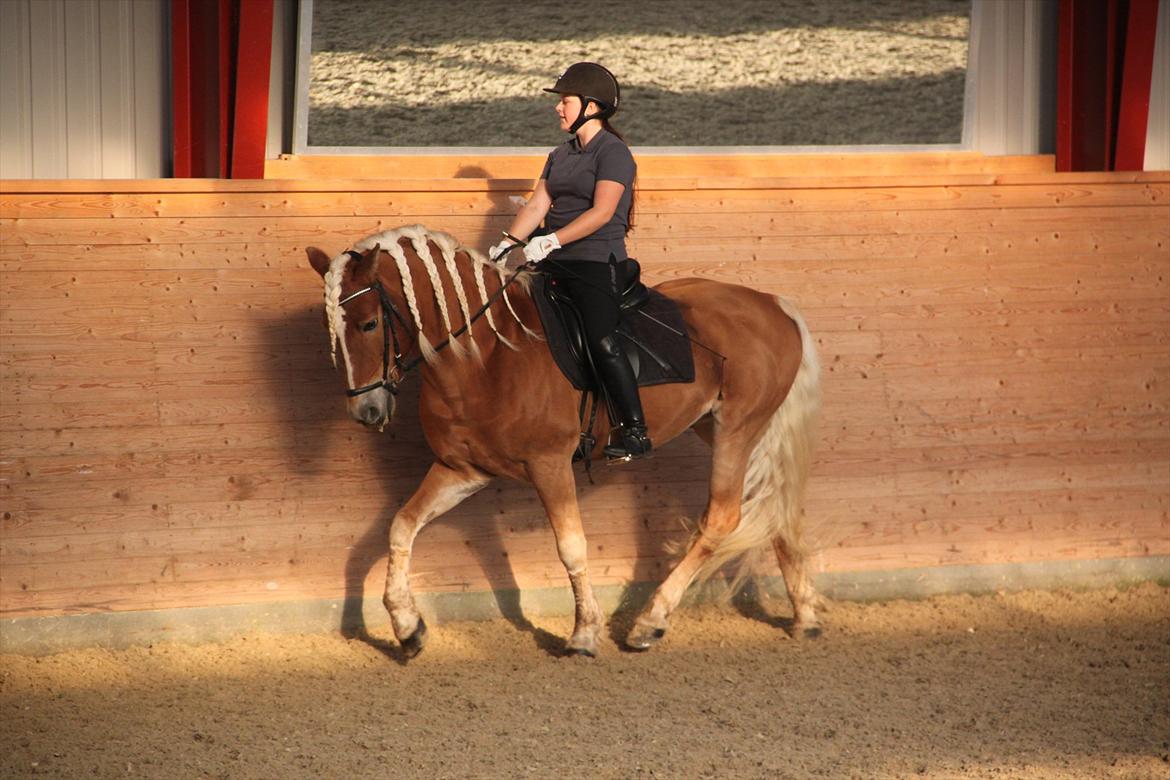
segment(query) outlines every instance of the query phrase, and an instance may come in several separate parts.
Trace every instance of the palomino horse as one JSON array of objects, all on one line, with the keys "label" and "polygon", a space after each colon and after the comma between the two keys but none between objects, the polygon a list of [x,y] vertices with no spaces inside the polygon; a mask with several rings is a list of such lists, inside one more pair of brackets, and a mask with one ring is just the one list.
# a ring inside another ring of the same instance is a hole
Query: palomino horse
[{"label": "palomino horse", "polygon": [[[446,234],[415,225],[369,236],[333,259],[315,247],[306,248],[311,265],[324,278],[327,321],[335,363],[339,346],[348,388],[348,411],[356,421],[379,429],[393,418],[396,388],[410,368],[421,363],[420,420],[435,460],[418,488],[391,521],[385,600],[395,634],[408,656],[420,652],[426,630],[409,587],[408,572],[414,538],[425,525],[501,476],[532,483],[546,511],[575,597],[575,628],[566,648],[569,654],[594,655],[603,618],[592,590],[571,457],[579,442],[578,403],[540,336],[540,320],[522,273],[506,288],[504,269]],[[810,335],[798,313],[784,300],[739,286],[699,279],[680,279],[656,287],[678,303],[694,340],[695,381],[643,388],[643,401],[652,439],[659,446],[692,427],[713,449],[708,505],[691,545],[637,618],[626,640],[630,648],[647,649],[665,634],[670,616],[692,581],[716,572],[725,562],[772,544],[794,608],[794,636],[817,636],[816,594],[804,564],[799,502],[811,459],[811,443],[819,401],[819,367]],[[601,414],[594,434],[604,443],[609,425]]]}]

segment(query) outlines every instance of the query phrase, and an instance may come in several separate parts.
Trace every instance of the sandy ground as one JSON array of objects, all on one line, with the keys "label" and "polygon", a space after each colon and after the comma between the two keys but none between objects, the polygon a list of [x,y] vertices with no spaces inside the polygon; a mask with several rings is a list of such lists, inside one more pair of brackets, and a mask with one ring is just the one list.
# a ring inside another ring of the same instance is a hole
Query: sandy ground
[{"label": "sandy ground", "polygon": [[[607,640],[598,659],[561,658],[556,651],[570,626],[565,619],[539,619],[526,628],[500,622],[448,624],[432,628],[430,645],[421,657],[404,664],[383,637],[362,641],[332,636],[246,636],[222,645],[190,646],[165,644],[122,651],[76,651],[43,658],[0,656],[0,777],[170,777],[617,778],[1170,778],[1170,590],[1152,584],[1122,591],[999,594],[868,605],[838,603],[828,615],[826,636],[815,642],[788,640],[772,610],[689,608],[678,615],[664,645],[646,654],[625,653]],[[618,616],[612,630],[620,636],[625,618]]]},{"label": "sandy ground", "polygon": [[623,105],[615,122],[634,146],[867,144],[960,142],[970,0],[724,0],[666,0],[650,3],[592,0],[588,4],[465,0],[390,4],[368,0],[315,0],[309,141],[316,146],[551,146],[562,140],[552,110],[553,98],[541,92],[568,64],[583,59],[601,62],[615,72],[623,84]]}]

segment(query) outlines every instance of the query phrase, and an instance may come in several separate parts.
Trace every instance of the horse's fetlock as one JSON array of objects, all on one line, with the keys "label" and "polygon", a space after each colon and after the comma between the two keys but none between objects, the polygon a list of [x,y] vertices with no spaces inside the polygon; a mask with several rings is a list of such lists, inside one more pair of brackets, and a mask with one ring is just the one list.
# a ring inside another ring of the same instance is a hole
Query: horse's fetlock
[{"label": "horse's fetlock", "polygon": [[420,620],[420,616],[415,612],[399,611],[391,613],[391,620],[393,629],[396,637],[400,640],[406,639],[414,634],[418,627]]}]

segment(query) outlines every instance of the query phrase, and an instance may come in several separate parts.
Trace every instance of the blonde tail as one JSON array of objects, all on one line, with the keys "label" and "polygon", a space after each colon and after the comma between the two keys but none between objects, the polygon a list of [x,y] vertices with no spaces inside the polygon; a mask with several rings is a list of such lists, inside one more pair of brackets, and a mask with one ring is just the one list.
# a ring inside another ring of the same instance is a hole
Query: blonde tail
[{"label": "blonde tail", "polygon": [[796,308],[787,299],[777,298],[779,306],[798,326],[802,347],[801,363],[789,393],[770,421],[763,436],[753,451],[745,478],[740,522],[703,565],[695,578],[700,582],[711,577],[725,565],[738,558],[740,562],[730,584],[729,593],[734,593],[753,572],[760,556],[771,553],[771,541],[780,536],[794,552],[803,553],[802,502],[807,477],[813,461],[816,427],[820,409],[820,367],[813,341],[806,324]]}]

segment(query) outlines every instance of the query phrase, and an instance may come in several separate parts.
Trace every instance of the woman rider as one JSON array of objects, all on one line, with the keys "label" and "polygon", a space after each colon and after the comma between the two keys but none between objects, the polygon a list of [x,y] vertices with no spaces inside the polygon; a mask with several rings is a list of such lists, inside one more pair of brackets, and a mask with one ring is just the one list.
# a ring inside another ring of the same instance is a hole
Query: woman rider
[{"label": "woman rider", "polygon": [[[625,236],[628,231],[636,166],[629,148],[608,121],[618,108],[620,90],[617,80],[605,67],[584,61],[570,66],[547,91],[561,96],[555,108],[562,129],[572,136],[550,153],[533,196],[516,216],[508,233],[526,240],[544,220],[547,233],[532,238],[523,249],[529,263],[545,260],[559,287],[575,302],[582,315],[588,347],[610,403],[620,419],[619,440],[604,449],[610,459],[640,458],[650,454],[651,447],[634,374],[616,331],[620,318],[619,299],[627,258]],[[493,258],[513,243],[505,240],[491,250]]]}]

